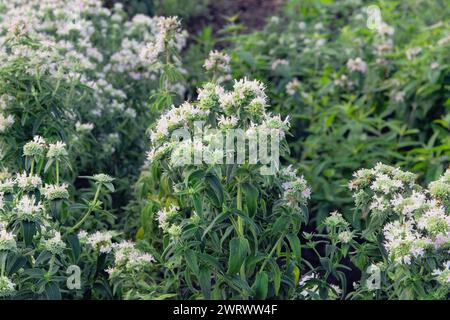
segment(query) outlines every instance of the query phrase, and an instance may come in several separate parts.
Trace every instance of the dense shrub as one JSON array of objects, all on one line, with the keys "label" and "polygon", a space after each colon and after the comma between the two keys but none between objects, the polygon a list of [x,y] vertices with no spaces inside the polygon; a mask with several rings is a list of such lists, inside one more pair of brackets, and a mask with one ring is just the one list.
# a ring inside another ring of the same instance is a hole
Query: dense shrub
[{"label": "dense shrub", "polygon": [[[142,162],[145,148],[142,137],[155,112],[148,104],[148,98],[164,87],[171,100],[174,91],[183,96],[184,89],[179,77],[166,79],[160,85],[160,75],[162,70],[171,75],[182,71],[178,53],[185,44],[185,33],[181,30],[177,18],[156,17],[152,18],[139,14],[129,20],[121,5],[117,3],[112,11],[102,7],[101,1],[93,0],[83,2],[67,0],[63,1],[14,1],[3,3],[0,7],[0,36],[2,63],[1,70],[2,118],[8,119],[8,125],[14,115],[15,129],[8,134],[8,156],[14,157],[14,149],[19,151],[22,145],[36,134],[57,136],[67,142],[77,139],[70,146],[76,145],[76,156],[80,163],[73,167],[82,173],[105,171],[119,178],[119,189],[127,189]],[[65,131],[76,129],[83,134],[81,140]],[[72,124],[64,123],[64,118]]]},{"label": "dense shrub", "polygon": [[[301,227],[308,220],[306,201],[309,197],[309,189],[303,177],[299,177],[290,167],[278,169],[271,162],[252,166],[250,159],[256,150],[251,144],[250,139],[267,135],[272,130],[283,139],[289,123],[278,116],[266,112],[267,101],[264,86],[260,82],[243,79],[235,82],[230,92],[217,84],[207,83],[200,89],[197,101],[169,109],[157,122],[151,134],[152,147],[148,155],[149,166],[141,181],[149,191],[143,194],[146,205],[142,213],[142,237],[150,242],[158,253],[154,254],[161,279],[154,288],[153,298],[170,293],[177,298],[274,298],[288,298],[294,295],[304,260],[301,255],[300,241],[297,235]],[[185,139],[180,142],[171,139],[171,134],[181,127],[194,137],[196,125],[203,119],[205,131],[202,140]],[[229,140],[227,129],[240,129],[241,140]],[[234,153],[240,148],[248,149],[241,163],[236,161],[240,157]],[[202,157],[200,163],[191,161],[197,152]],[[266,165],[273,166],[275,175],[269,174]],[[228,160],[231,151],[232,159]]]},{"label": "dense shrub", "polygon": [[[287,1],[282,15],[270,18],[262,30],[243,35],[236,16],[227,18],[230,24],[219,32],[206,28],[184,52],[186,36],[177,17],[150,17],[136,13],[137,1],[125,1],[130,7],[93,0],[1,1],[0,6],[0,239],[0,299],[448,299],[450,286],[450,230],[449,107],[448,9],[442,1],[380,1],[377,8],[362,1]],[[184,18],[201,13],[209,1],[198,0],[182,7]],[[180,6],[174,2],[160,2],[156,10],[176,13]]]},{"label": "dense shrub", "polygon": [[[292,152],[289,161],[299,164],[313,188],[313,211],[321,221],[326,213],[337,208],[350,208],[351,197],[344,187],[352,172],[362,167],[372,166],[379,161],[402,165],[420,174],[426,182],[435,179],[443,172],[448,161],[448,89],[449,73],[448,46],[448,6],[441,2],[411,1],[402,2],[382,1],[378,3],[382,20],[369,30],[370,14],[362,1],[337,2],[328,4],[310,3],[297,6],[292,0],[286,14],[271,18],[263,30],[242,36],[231,35],[219,40],[227,41],[231,47],[233,77],[240,77],[251,73],[253,77],[271,84],[268,93],[275,111],[283,115],[291,115],[293,137],[289,140]],[[209,41],[203,40],[199,43],[209,47]],[[410,12],[421,12],[412,18]]]}]

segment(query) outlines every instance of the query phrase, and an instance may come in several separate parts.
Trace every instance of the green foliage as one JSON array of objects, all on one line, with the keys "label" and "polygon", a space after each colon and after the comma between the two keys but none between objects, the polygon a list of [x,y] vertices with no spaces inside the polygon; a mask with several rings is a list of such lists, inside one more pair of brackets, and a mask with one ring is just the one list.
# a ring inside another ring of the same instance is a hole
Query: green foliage
[{"label": "green foliage", "polygon": [[[189,26],[210,8],[211,1],[109,1],[105,9],[100,1],[59,0],[48,3],[32,0],[0,3],[0,232],[0,299],[449,299],[450,174],[449,49],[449,8],[444,1],[379,1],[375,3],[363,1],[287,1],[279,16],[270,17],[263,29],[245,34],[237,16],[227,17],[228,25],[222,30],[213,30],[212,24],[190,38],[190,46],[185,51],[186,35],[176,14]],[[272,148],[265,158],[262,150],[269,144]],[[168,17],[147,17],[155,11]]]},{"label": "green foliage", "polygon": [[[354,171],[361,167],[372,166],[379,161],[401,165],[419,173],[425,181],[431,181],[442,173],[448,160],[448,84],[449,74],[448,45],[448,6],[441,2],[409,1],[378,1],[384,25],[377,31],[368,28],[364,2],[304,2],[289,1],[285,15],[271,18],[264,30],[245,35],[231,37],[232,72],[234,77],[251,74],[256,78],[270,84],[269,96],[276,112],[291,116],[293,138],[289,140],[292,152],[287,161],[299,164],[312,186],[314,216],[320,222],[327,213],[335,209],[350,209],[351,197],[345,189],[346,182]],[[364,66],[361,72],[354,68],[353,59],[360,57]],[[413,19],[409,12],[420,12]]]}]

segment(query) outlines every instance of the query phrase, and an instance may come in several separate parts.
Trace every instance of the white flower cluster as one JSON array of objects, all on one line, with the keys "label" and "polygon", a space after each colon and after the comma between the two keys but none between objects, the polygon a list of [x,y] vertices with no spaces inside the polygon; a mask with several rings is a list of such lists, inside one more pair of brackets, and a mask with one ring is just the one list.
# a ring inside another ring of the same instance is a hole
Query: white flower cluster
[{"label": "white flower cluster", "polygon": [[0,113],[0,134],[4,133],[14,124],[15,120],[14,121],[14,116],[10,115],[4,116],[4,115]]},{"label": "white flower cluster", "polygon": [[362,169],[354,173],[354,178],[349,184],[350,190],[354,191],[354,196],[355,202],[358,207],[362,207],[368,204],[372,214],[386,215],[391,207],[391,201],[395,195],[404,192],[412,191],[413,188],[418,188],[415,184],[416,175],[403,171],[398,168],[395,168],[379,163],[372,169]]},{"label": "white flower cluster", "polygon": [[36,201],[36,197],[26,195],[19,200],[15,207],[15,212],[18,218],[22,220],[35,221],[43,220],[45,217],[45,212],[44,207],[41,202]]},{"label": "white flower cluster", "polygon": [[305,205],[307,201],[311,195],[311,191],[306,181],[303,176],[298,177],[295,171],[291,166],[281,168],[279,174],[282,181],[282,199],[284,203],[287,207],[295,210],[299,210],[299,205],[301,204]]},{"label": "white flower cluster", "polygon": [[148,43],[146,47],[141,50],[140,54],[140,58],[144,61],[149,65],[155,63],[159,55],[164,52],[170,47],[178,47],[179,50],[184,46],[186,34],[181,32],[180,22],[177,17],[156,17],[156,28],[157,30],[154,41]]},{"label": "white flower cluster", "polygon": [[149,269],[155,261],[154,257],[150,254],[142,252],[136,248],[135,244],[129,241],[123,241],[113,245],[114,259],[113,267],[109,268],[105,271],[109,272],[110,278],[114,278],[131,273],[141,273],[144,271]]},{"label": "white flower cluster", "polygon": [[300,82],[299,82],[297,78],[295,78],[286,84],[286,90],[287,94],[292,96],[299,92],[299,91],[301,88]]},{"label": "white flower cluster", "polygon": [[29,157],[42,157],[45,155],[49,158],[59,160],[68,156],[68,154],[65,143],[61,141],[57,141],[56,143],[47,144],[46,140],[40,136],[35,136],[32,141],[25,144],[23,148],[23,155]]},{"label": "white flower cluster", "polygon": [[[112,9],[105,8],[100,0],[32,0],[28,1],[3,1],[0,16],[0,58],[4,64],[24,58],[31,65],[24,70],[32,75],[48,73],[58,78],[64,77],[72,79],[77,79],[94,90],[95,106],[91,111],[92,115],[97,116],[112,112],[122,111],[126,109],[124,102],[127,97],[123,89],[116,83],[117,79],[145,80],[154,80],[161,71],[161,67],[156,64],[149,65],[148,61],[141,58],[143,52],[148,46],[160,53],[171,50],[180,51],[186,42],[186,33],[180,29],[177,18],[151,17],[138,14],[129,21],[125,21],[126,15],[121,5],[117,5]],[[18,39],[26,34],[39,43],[39,48],[35,48],[19,43],[13,46],[6,45],[11,38]],[[13,124],[14,118],[10,115],[0,115],[0,134]],[[177,67],[181,69],[179,60]]]},{"label": "white flower cluster", "polygon": [[170,208],[164,208],[158,211],[156,215],[156,218],[158,222],[160,228],[165,232],[167,232],[171,226],[174,219],[178,216],[179,216],[179,212],[180,208],[178,206],[172,205],[171,204]]},{"label": "white flower cluster", "polygon": [[431,183],[429,189],[433,186],[439,190],[445,190],[441,193],[436,191],[422,190],[415,182],[415,175],[383,164],[379,164],[373,169],[364,169],[355,173],[355,178],[350,184],[350,188],[355,191],[354,195],[356,204],[359,209],[368,208],[373,217],[382,217],[381,222],[388,220],[382,229],[385,240],[384,245],[392,261],[401,264],[411,264],[414,258],[425,258],[429,252],[430,255],[449,252],[450,244],[450,216],[448,208],[444,205],[450,186],[448,179],[448,172],[436,182]]},{"label": "white flower cluster", "polygon": [[24,156],[34,157],[39,156],[44,156],[45,151],[47,147],[45,140],[40,136],[34,136],[33,140],[25,144],[23,148],[23,152]]},{"label": "white flower cluster", "polygon": [[430,183],[428,188],[432,196],[445,204],[450,204],[450,169],[447,169],[445,173],[437,180],[435,181]]},{"label": "white flower cluster", "polygon": [[[319,294],[321,287],[317,283],[322,278],[317,273],[313,272],[300,277],[299,286],[300,291],[299,293],[302,299],[313,300],[320,300],[321,298]],[[333,300],[338,299],[342,293],[342,289],[338,286],[334,284],[329,284],[328,293],[328,299]]]},{"label": "white flower cluster", "polygon": [[[283,119],[278,115],[272,115],[266,112],[267,98],[263,84],[257,81],[251,81],[244,78],[234,82],[233,90],[227,91],[219,84],[209,83],[199,90],[197,101],[192,103],[186,102],[179,107],[173,107],[160,117],[150,135],[152,148],[146,156],[149,163],[158,160],[171,152],[174,157],[171,162],[175,164],[180,163],[179,155],[189,155],[197,152],[201,155],[205,155],[218,163],[223,159],[224,155],[220,156],[215,144],[210,141],[217,141],[213,134],[202,141],[190,141],[174,142],[171,138],[171,134],[175,129],[182,128],[195,133],[195,121],[206,121],[205,131],[219,129],[223,130],[230,129],[241,129],[245,134],[245,138],[250,138],[259,133],[266,135],[270,132],[274,131],[278,133],[280,138],[284,138],[286,132],[289,128],[289,119]],[[214,119],[210,118],[211,113],[215,115]]]},{"label": "white flower cluster", "polygon": [[67,199],[69,198],[68,185],[66,184],[56,185],[50,184],[46,184],[45,186],[41,188],[41,192],[45,198],[49,200],[49,201]]},{"label": "white flower cluster", "polygon": [[4,276],[0,276],[0,298],[9,297],[15,294],[15,285],[8,277]]},{"label": "white flower cluster", "polygon": [[156,128],[150,134],[150,138],[153,144],[156,144],[162,140],[167,139],[169,135],[170,131],[186,124],[186,121],[191,121],[204,119],[209,113],[209,111],[201,109],[188,102],[184,102],[180,107],[173,107],[160,117],[156,124]]},{"label": "white flower cluster", "polygon": [[64,142],[58,141],[54,144],[49,144],[47,155],[48,158],[58,159],[59,160],[63,158],[68,156],[67,150],[66,149],[66,145]]},{"label": "white flower cluster", "polygon": [[110,253],[113,247],[112,238],[114,235],[114,233],[110,231],[97,231],[89,236],[85,231],[81,231],[77,234],[80,242],[88,244],[92,249],[100,253]]},{"label": "white flower cluster", "polygon": [[39,189],[42,185],[42,181],[40,177],[37,175],[29,175],[25,172],[16,175],[14,182],[16,186],[24,191],[31,191],[35,189]]},{"label": "white flower cluster", "polygon": [[415,57],[422,52],[422,48],[420,47],[414,47],[407,49],[405,53],[407,58],[407,59],[411,61]]},{"label": "white flower cluster", "polygon": [[334,84],[339,87],[344,88],[352,89],[354,86],[354,82],[351,80],[349,80],[348,76],[344,74],[343,74],[334,80]]},{"label": "white flower cluster", "polygon": [[90,133],[94,128],[94,124],[90,123],[85,123],[77,122],[75,125],[76,131],[80,133]]},{"label": "white flower cluster", "polygon": [[383,21],[377,25],[377,31],[380,36],[384,36],[388,35],[391,36],[394,34],[395,30],[392,26],[390,26],[384,22]]},{"label": "white flower cluster", "polygon": [[350,229],[350,225],[342,215],[342,214],[337,211],[332,211],[330,215],[326,217],[323,223],[332,237],[335,236],[337,241],[343,244],[347,244],[351,242],[354,237],[354,233]]},{"label": "white flower cluster", "polygon": [[289,65],[289,61],[285,59],[277,59],[271,63],[271,69],[275,71],[276,70],[281,67],[288,67]]},{"label": "white flower cluster", "polygon": [[231,71],[230,66],[230,60],[231,60],[230,56],[219,51],[215,50],[210,52],[208,57],[205,61],[203,65],[204,68],[208,71],[217,71],[221,73],[225,73],[227,74]]},{"label": "white flower cluster", "polygon": [[365,73],[367,70],[367,65],[365,61],[364,61],[359,57],[358,57],[354,59],[349,59],[347,62],[347,68],[352,72],[358,72]]},{"label": "white flower cluster", "polygon": [[433,275],[439,283],[443,285],[448,286],[450,285],[450,261],[446,261],[443,265],[443,269],[436,269],[433,271]]},{"label": "white flower cluster", "polygon": [[0,227],[0,254],[5,251],[15,251],[17,248],[16,239],[15,241],[15,236],[12,232],[8,232],[1,224]]},{"label": "white flower cluster", "polygon": [[[0,224],[5,223],[7,224],[13,220],[18,220],[33,221],[42,224],[46,224],[48,216],[42,202],[37,200],[35,195],[31,195],[31,193],[39,189],[41,182],[40,178],[33,175],[33,179],[24,175],[18,175],[18,180],[7,179],[0,182]],[[12,195],[12,200],[6,201],[4,194]],[[38,185],[36,181],[30,182],[33,180],[39,180]],[[32,188],[31,183],[36,183]]]},{"label": "white flower cluster", "polygon": [[61,236],[60,232],[54,232],[54,234],[50,237],[46,239],[45,238],[41,240],[42,244],[43,247],[48,251],[54,255],[61,255],[66,247],[66,245],[62,239],[61,240]]}]

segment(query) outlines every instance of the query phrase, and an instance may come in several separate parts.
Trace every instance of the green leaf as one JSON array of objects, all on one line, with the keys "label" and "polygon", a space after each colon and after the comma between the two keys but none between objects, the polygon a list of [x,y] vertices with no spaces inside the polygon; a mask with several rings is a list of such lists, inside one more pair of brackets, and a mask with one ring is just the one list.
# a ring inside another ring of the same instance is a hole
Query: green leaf
[{"label": "green leaf", "polygon": [[281,271],[277,263],[275,262],[270,263],[270,264],[273,274],[273,279],[274,285],[275,295],[278,295],[281,285]]},{"label": "green leaf", "polygon": [[245,238],[240,237],[231,239],[229,243],[230,249],[228,264],[228,274],[237,274],[239,271],[249,251],[249,241]]},{"label": "green leaf", "polygon": [[210,224],[204,231],[202,237],[202,241],[206,235],[207,234],[209,233],[214,226],[215,225],[218,223],[219,223],[224,220],[224,219],[228,217],[228,212],[224,212],[216,216]]},{"label": "green leaf", "polygon": [[45,292],[47,299],[52,300],[61,300],[61,293],[59,288],[56,282],[50,282],[46,284],[45,288]]},{"label": "green leaf", "polygon": [[104,186],[112,193],[114,193],[115,189],[113,184],[111,183],[104,183]]},{"label": "green leaf", "polygon": [[295,258],[299,265],[301,264],[301,244],[299,239],[297,235],[295,234],[289,234],[286,236],[288,240],[293,254]]},{"label": "green leaf", "polygon": [[72,250],[71,251],[72,257],[74,262],[77,262],[79,258],[81,251],[81,249],[78,237],[74,234],[70,234],[68,235],[67,236],[67,240]]},{"label": "green leaf", "polygon": [[264,271],[260,272],[256,275],[255,281],[252,287],[255,292],[255,297],[260,300],[264,300],[267,298],[268,290],[268,274]]},{"label": "green leaf", "polygon": [[242,185],[245,198],[245,205],[249,214],[249,215],[253,216],[256,214],[257,208],[257,203],[259,195],[259,192],[257,188],[252,185],[248,183],[246,183]]},{"label": "green leaf", "polygon": [[7,274],[13,274],[23,267],[24,267],[27,261],[27,260],[25,257],[17,255],[13,255],[15,256],[12,256],[7,260],[6,269]]},{"label": "green leaf", "polygon": [[199,269],[197,257],[194,251],[193,251],[189,249],[185,251],[185,256],[186,262],[191,271],[197,276],[199,275]]},{"label": "green leaf", "polygon": [[287,229],[289,225],[289,221],[287,217],[283,216],[280,216],[274,223],[272,227],[272,233],[275,235],[279,234]]},{"label": "green leaf", "polygon": [[216,176],[210,175],[206,177],[206,181],[210,188],[206,189],[207,192],[216,207],[221,207],[224,199],[224,195],[223,188],[219,180]]},{"label": "green leaf", "polygon": [[33,238],[37,230],[37,228],[35,222],[29,221],[22,221],[22,227],[25,244],[27,246],[31,245]]},{"label": "green leaf", "polygon": [[206,268],[201,268],[198,277],[200,286],[205,299],[211,299],[211,275],[210,271]]},{"label": "green leaf", "polygon": [[194,194],[192,197],[192,199],[196,213],[200,216],[198,217],[203,217],[203,205],[201,196],[197,194]]},{"label": "green leaf", "polygon": [[35,265],[39,265],[48,261],[52,257],[52,253],[46,250],[43,250],[36,259],[35,261]]}]

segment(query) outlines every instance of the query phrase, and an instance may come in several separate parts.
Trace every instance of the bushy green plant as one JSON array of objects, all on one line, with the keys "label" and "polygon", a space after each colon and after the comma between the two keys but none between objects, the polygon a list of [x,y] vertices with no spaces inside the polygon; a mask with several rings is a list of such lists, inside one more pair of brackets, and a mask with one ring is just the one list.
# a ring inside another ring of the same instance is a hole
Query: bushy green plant
[{"label": "bushy green plant", "polygon": [[[350,225],[341,214],[334,212],[324,220],[327,234],[308,234],[310,247],[314,247],[323,242],[326,246],[325,255],[318,253],[321,265],[315,272],[320,272],[321,283],[329,283],[334,277],[346,293],[345,297],[351,299],[447,299],[449,292],[448,252],[450,245],[450,212],[448,208],[450,191],[449,170],[437,180],[430,183],[426,190],[416,183],[416,175],[412,173],[379,163],[372,169],[362,169],[355,172],[353,180],[348,185],[353,194],[355,204],[354,219],[362,222],[362,231],[351,230]],[[349,285],[343,270],[350,268],[342,264],[345,258],[350,258],[354,265],[361,273],[361,280]]]},{"label": "bushy green plant", "polygon": [[[448,252],[450,245],[450,212],[448,208],[450,191],[449,170],[438,180],[430,183],[426,190],[415,183],[415,175],[389,166],[378,164],[375,168],[359,170],[350,184],[350,188],[353,189],[356,208],[355,217],[365,221],[362,235],[364,240],[371,243],[380,249],[378,255],[365,257],[361,251],[356,250],[355,263],[363,270],[369,267],[368,262],[376,265],[382,274],[379,290],[367,296],[395,299],[441,299],[446,298],[449,292],[448,265]],[[367,285],[357,289],[354,295],[356,298],[360,294],[365,297]]]},{"label": "bushy green plant", "polygon": [[[171,108],[158,120],[151,134],[152,147],[148,155],[149,168],[143,174],[141,182],[145,191],[141,200],[145,203],[142,213],[142,227],[139,236],[152,244],[159,279],[152,287],[147,289],[147,297],[156,298],[160,297],[195,298],[220,299],[243,298],[292,298],[304,265],[298,234],[308,219],[306,202],[310,195],[306,181],[290,168],[275,168],[274,175],[264,175],[265,164],[251,164],[251,154],[255,152],[249,144],[252,136],[265,135],[273,129],[283,140],[288,128],[288,121],[265,111],[267,104],[265,90],[261,83],[244,79],[235,82],[232,90],[228,91],[218,84],[207,83],[199,90],[199,98],[194,102]],[[197,121],[202,121],[207,129],[202,140],[171,140],[172,133],[183,128],[193,136]],[[239,129],[243,145],[233,139],[224,152],[223,146],[219,141],[229,129]],[[224,161],[226,156],[249,148],[242,163]],[[203,156],[202,161],[194,163],[189,161],[196,152]],[[282,143],[282,151],[286,146]]]},{"label": "bushy green plant", "polygon": [[[182,70],[178,53],[185,44],[185,33],[181,30],[178,19],[171,17],[150,17],[140,14],[129,19],[121,4],[116,4],[112,10],[102,7],[101,1],[93,0],[82,2],[70,0],[48,2],[36,1],[3,2],[0,7],[0,30],[1,56],[5,63],[1,66],[2,122],[1,132],[9,127],[14,116],[15,132],[9,131],[10,141],[2,141],[9,146],[8,156],[15,158],[14,148],[18,151],[35,133],[49,137],[50,133],[77,149],[75,158],[77,162],[73,167],[78,173],[89,174],[99,171],[107,172],[116,177],[119,191],[127,190],[142,163],[145,146],[142,139],[148,124],[157,112],[157,108],[149,106],[149,98],[157,93],[165,96],[170,103],[176,94],[182,96],[184,91],[180,74]],[[71,135],[76,129],[83,135]]]},{"label": "bushy green plant", "polygon": [[[377,3],[381,16],[378,26],[370,23],[369,3],[362,1],[340,1],[329,3],[299,3],[291,0],[286,14],[271,18],[263,30],[246,35],[222,38],[233,46],[229,51],[232,56],[232,73],[235,78],[250,73],[256,78],[270,84],[268,94],[276,111],[283,115],[291,115],[293,139],[288,139],[292,152],[291,162],[299,164],[313,187],[313,214],[320,222],[328,212],[338,208],[351,208],[351,197],[344,187],[353,172],[361,167],[373,166],[378,161],[398,164],[417,172],[427,181],[435,179],[442,173],[448,160],[448,79],[449,75],[448,46],[448,7],[441,2],[409,1],[381,1]],[[411,19],[410,12],[421,12]]]},{"label": "bushy green plant", "polygon": [[[33,140],[25,144],[23,151],[25,162],[23,172],[2,172],[0,181],[0,299],[111,299],[117,296],[122,297],[121,292],[135,286],[137,279],[145,276],[144,270],[149,269],[154,259],[151,255],[142,251],[132,242],[124,241],[120,231],[109,231],[115,219],[109,211],[111,204],[109,193],[114,192],[113,178],[105,174],[98,174],[85,178],[92,181],[92,189],[76,192],[75,187],[63,181],[68,163],[68,155],[65,144],[61,142],[49,143],[38,135]],[[115,269],[107,268],[114,263]]]}]

